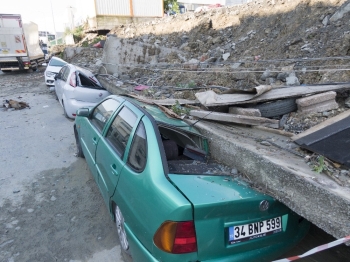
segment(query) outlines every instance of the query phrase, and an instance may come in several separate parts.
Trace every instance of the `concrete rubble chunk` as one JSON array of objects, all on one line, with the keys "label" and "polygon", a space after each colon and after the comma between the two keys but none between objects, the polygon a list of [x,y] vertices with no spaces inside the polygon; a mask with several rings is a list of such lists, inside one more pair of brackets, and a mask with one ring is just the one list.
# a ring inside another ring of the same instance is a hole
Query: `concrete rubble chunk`
[{"label": "concrete rubble chunk", "polygon": [[228,58],[229,56],[230,58],[230,53],[226,53],[222,55],[222,57],[224,60],[225,62]]},{"label": "concrete rubble chunk", "polygon": [[297,105],[303,107],[320,103],[326,101],[330,100],[334,100],[336,96],[336,92],[332,91],[328,91],[330,92],[320,93],[322,94],[313,95],[301,98],[296,100]]},{"label": "concrete rubble chunk", "polygon": [[234,107],[230,107],[229,109],[229,113],[231,114],[235,114],[249,116],[261,117],[261,113],[260,113],[259,109],[247,108]]},{"label": "concrete rubble chunk", "polygon": [[350,97],[346,99],[345,102],[345,106],[349,108],[350,108]]},{"label": "concrete rubble chunk", "polygon": [[296,100],[296,102],[298,106],[298,112],[303,114],[310,113],[314,113],[327,111],[339,108],[339,105],[335,102],[336,92],[332,91],[329,92],[327,92],[302,98]]},{"label": "concrete rubble chunk", "polygon": [[290,73],[288,77],[286,79],[286,84],[289,86],[299,86],[300,84],[299,80],[296,76],[294,72],[293,72],[291,73]]}]

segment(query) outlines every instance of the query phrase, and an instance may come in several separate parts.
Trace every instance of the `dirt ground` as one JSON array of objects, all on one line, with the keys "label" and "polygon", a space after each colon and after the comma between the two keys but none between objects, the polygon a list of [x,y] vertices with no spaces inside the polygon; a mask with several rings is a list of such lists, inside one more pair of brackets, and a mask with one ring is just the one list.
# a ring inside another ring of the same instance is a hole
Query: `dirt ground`
[{"label": "dirt ground", "polygon": [[[1,166],[0,179],[0,262],[31,261],[62,261],[77,262],[82,261],[95,262],[124,261],[121,256],[119,242],[113,221],[110,218],[102,198],[84,159],[75,158],[75,145],[72,126],[74,122],[65,118],[61,107],[54,96],[44,84],[43,69],[38,72],[32,73],[20,73],[0,74],[0,99],[15,99],[29,103],[32,108],[15,111],[0,109],[0,133],[1,141],[0,148],[1,152],[0,157]],[[319,245],[333,241],[333,238],[313,225],[309,234],[300,244],[284,256],[298,255]],[[343,245],[303,259],[299,261],[346,261],[350,254],[349,248]]]}]

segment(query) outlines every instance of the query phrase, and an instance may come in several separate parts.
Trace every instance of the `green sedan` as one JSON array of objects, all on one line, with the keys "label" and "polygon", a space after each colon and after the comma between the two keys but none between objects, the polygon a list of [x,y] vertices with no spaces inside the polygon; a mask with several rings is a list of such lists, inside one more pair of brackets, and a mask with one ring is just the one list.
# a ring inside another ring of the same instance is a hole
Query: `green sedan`
[{"label": "green sedan", "polygon": [[210,160],[207,139],[198,132],[195,127],[181,120],[167,117],[160,108],[121,96],[109,96],[93,108],[82,108],[77,111],[74,127],[78,156],[85,158],[111,216],[115,221],[123,255],[135,261],[231,261],[269,261],[281,255],[301,240],[308,231],[309,223],[284,205],[268,195],[258,192],[242,181],[232,176],[227,168]]}]

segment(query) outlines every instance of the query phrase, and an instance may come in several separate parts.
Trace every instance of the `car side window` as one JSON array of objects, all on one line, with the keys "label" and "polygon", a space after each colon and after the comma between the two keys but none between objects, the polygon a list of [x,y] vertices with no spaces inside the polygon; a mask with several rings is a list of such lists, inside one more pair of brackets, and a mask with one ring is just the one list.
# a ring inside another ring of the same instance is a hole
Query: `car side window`
[{"label": "car side window", "polygon": [[106,136],[106,140],[114,147],[118,155],[122,158],[124,154],[127,143],[133,128],[137,120],[137,116],[127,107],[123,107],[115,118],[108,131]]},{"label": "car side window", "polygon": [[70,73],[69,67],[66,67],[65,71],[64,71],[62,76],[62,80],[67,81],[69,73]]},{"label": "car side window", "polygon": [[63,74],[67,67],[62,67],[57,76],[58,79],[62,79]]},{"label": "car side window", "polygon": [[137,172],[142,172],[144,169],[146,164],[147,156],[147,141],[145,128],[143,122],[141,121],[137,128],[130,148],[127,164],[133,169]]},{"label": "car side window", "polygon": [[119,101],[112,99],[108,99],[103,102],[95,108],[92,114],[91,122],[101,133],[106,123],[109,119],[115,110],[119,107],[120,103]]}]

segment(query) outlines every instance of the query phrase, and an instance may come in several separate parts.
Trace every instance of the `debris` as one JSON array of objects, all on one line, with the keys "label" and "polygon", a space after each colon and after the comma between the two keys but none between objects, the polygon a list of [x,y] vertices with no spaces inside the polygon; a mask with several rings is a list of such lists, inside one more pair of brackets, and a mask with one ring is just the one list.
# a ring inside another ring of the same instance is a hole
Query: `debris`
[{"label": "debris", "polygon": [[134,90],[141,91],[148,89],[149,89],[149,86],[141,85],[139,85],[135,87]]},{"label": "debris", "polygon": [[303,95],[308,95],[320,93],[327,91],[333,91],[345,89],[350,89],[350,83],[346,83],[346,84],[326,85],[298,86],[285,88],[276,88],[264,93],[260,94],[217,94],[212,91],[200,92],[195,94],[197,98],[203,105],[208,107],[212,106],[227,105],[241,104],[261,102],[291,97],[299,97]]},{"label": "debris", "polygon": [[25,102],[19,101],[21,102],[14,100],[10,99],[5,101],[6,102],[3,106],[7,108],[14,108],[16,110],[20,110],[28,107],[29,108],[30,108],[29,104],[28,104]]},{"label": "debris", "polygon": [[20,192],[20,190],[14,190],[13,193],[15,194]]},{"label": "debris", "polygon": [[340,106],[335,102],[336,92],[332,91],[329,92],[327,92],[319,94],[301,98],[296,100],[296,102],[298,106],[298,113],[305,113],[303,114],[310,113],[322,112],[326,111],[336,109]]},{"label": "debris", "polygon": [[342,164],[346,166],[350,167],[350,152],[349,148],[350,144],[349,136],[350,128],[350,110],[349,110],[342,113],[335,117],[329,119],[320,124],[315,126],[304,132],[298,135],[291,137],[297,144],[306,149],[324,156],[334,161]]},{"label": "debris", "polygon": [[269,127],[274,128],[278,128],[278,124],[279,122],[280,121],[271,119],[259,117],[247,116],[237,115],[225,113],[211,112],[206,111],[191,110],[190,115],[200,118],[208,120],[212,120],[226,122],[241,124],[248,125],[260,125]]}]

